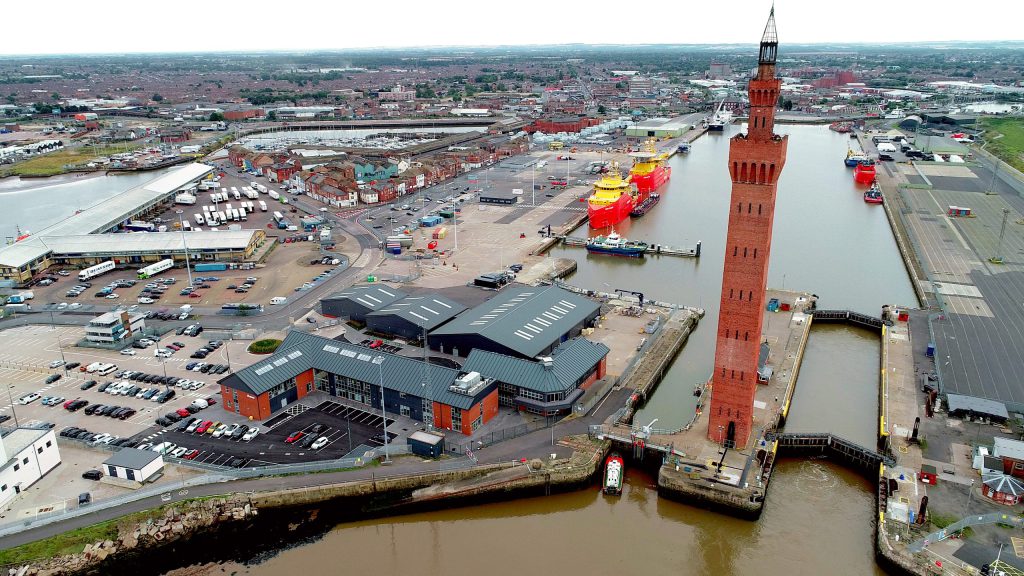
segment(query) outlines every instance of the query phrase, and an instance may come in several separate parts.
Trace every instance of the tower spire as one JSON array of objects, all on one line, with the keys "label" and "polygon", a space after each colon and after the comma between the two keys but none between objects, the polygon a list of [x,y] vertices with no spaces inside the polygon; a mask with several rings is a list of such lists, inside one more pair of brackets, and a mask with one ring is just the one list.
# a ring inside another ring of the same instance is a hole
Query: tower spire
[{"label": "tower spire", "polygon": [[759,64],[775,64],[776,60],[778,41],[774,12],[774,5],[773,3],[764,31],[760,44],[759,57]]}]

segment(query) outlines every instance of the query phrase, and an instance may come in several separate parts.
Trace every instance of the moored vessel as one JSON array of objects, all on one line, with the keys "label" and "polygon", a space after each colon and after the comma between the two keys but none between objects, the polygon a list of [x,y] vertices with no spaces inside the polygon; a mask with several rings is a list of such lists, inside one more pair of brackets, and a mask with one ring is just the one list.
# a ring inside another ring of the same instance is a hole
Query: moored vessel
[{"label": "moored vessel", "polygon": [[630,216],[635,217],[640,217],[644,215],[654,207],[659,202],[661,197],[659,193],[651,193],[644,199],[637,203],[630,213]]},{"label": "moored vessel", "polygon": [[878,188],[877,184],[873,184],[869,190],[864,193],[863,197],[865,202],[871,204],[882,204],[884,200],[879,188]]},{"label": "moored vessel", "polygon": [[608,495],[621,495],[624,472],[624,461],[618,454],[613,452],[606,458],[604,476],[602,487],[602,491]]},{"label": "moored vessel", "polygon": [[868,159],[860,162],[856,165],[854,172],[854,178],[857,183],[869,184],[875,180],[876,174],[875,164],[873,160]]},{"label": "moored vessel", "polygon": [[588,200],[588,212],[589,224],[591,228],[603,228],[615,225],[628,217],[635,204],[632,187],[629,178],[622,178],[617,163],[613,163],[608,172],[604,174],[594,185],[593,191]]},{"label": "moored vessel", "polygon": [[852,149],[848,149],[848,153],[844,161],[845,165],[848,167],[855,167],[861,162],[869,160],[868,156],[862,153],[858,153],[853,151]]},{"label": "moored vessel", "polygon": [[646,199],[647,194],[655,190],[668,181],[671,175],[671,168],[666,165],[668,154],[658,154],[654,139],[648,139],[642,151],[629,154],[635,160],[630,172],[630,182],[635,186],[641,202]]},{"label": "moored vessel", "polygon": [[595,253],[631,257],[643,257],[649,246],[647,243],[640,241],[633,241],[623,238],[613,231],[607,236],[599,236],[589,239],[585,246],[588,252]]}]

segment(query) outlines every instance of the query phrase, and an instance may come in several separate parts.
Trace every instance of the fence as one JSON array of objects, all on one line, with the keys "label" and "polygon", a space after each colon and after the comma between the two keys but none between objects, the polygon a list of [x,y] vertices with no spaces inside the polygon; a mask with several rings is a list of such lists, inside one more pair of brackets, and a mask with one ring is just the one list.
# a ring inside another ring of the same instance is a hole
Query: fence
[{"label": "fence", "polygon": [[466,454],[468,450],[470,453],[474,447],[478,448],[495,444],[507,440],[513,439],[536,431],[545,429],[554,425],[556,420],[550,417],[541,420],[525,423],[511,427],[491,432],[461,444],[448,444],[448,451],[457,454]]}]

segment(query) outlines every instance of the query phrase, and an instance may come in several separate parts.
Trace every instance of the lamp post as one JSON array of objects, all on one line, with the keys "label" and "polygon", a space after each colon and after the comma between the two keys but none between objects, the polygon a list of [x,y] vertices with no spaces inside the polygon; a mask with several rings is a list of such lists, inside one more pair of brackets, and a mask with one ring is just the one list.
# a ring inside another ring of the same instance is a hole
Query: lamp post
[{"label": "lamp post", "polygon": [[183,210],[179,209],[175,211],[179,219],[179,230],[181,235],[185,256],[186,270],[189,282],[189,287],[193,286],[193,281],[191,273],[188,249],[184,232],[183,221],[182,214],[183,216]]},{"label": "lamp post", "polygon": [[383,377],[382,366],[384,360],[383,356],[378,355],[372,359],[372,363],[377,365],[379,374],[379,382],[381,394],[382,409],[384,436],[384,446],[385,458],[384,463],[390,463],[390,459],[388,449],[388,441],[387,424]]},{"label": "lamp post", "polygon": [[10,404],[15,423],[15,428],[19,428],[18,418],[16,412],[15,405],[12,398],[11,389],[14,388],[14,385],[9,385],[7,390]]}]

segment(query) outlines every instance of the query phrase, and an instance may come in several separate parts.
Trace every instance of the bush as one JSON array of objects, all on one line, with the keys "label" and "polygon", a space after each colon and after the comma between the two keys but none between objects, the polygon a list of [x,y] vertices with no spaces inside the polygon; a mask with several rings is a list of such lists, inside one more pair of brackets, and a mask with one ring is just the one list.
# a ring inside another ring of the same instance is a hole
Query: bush
[{"label": "bush", "polygon": [[270,354],[276,351],[282,341],[278,339],[262,339],[253,342],[248,348],[248,352],[255,354]]}]

